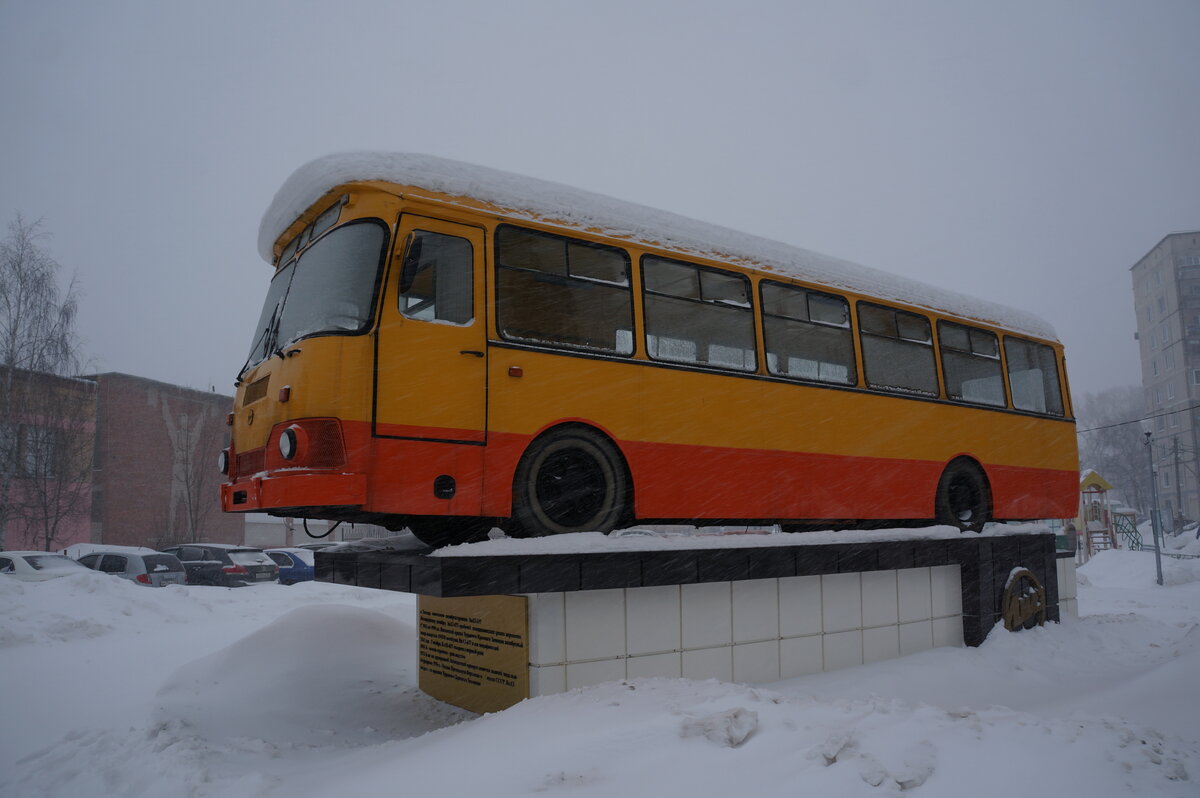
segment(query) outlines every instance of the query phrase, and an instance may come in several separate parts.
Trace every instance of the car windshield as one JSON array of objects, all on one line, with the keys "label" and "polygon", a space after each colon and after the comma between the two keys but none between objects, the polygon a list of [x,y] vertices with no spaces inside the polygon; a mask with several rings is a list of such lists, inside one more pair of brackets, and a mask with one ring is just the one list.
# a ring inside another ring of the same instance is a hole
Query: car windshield
[{"label": "car windshield", "polygon": [[256,327],[246,369],[261,362],[291,342],[316,334],[352,334],[364,332],[372,319],[376,286],[387,238],[386,226],[376,220],[365,220],[344,225],[327,234],[278,271],[273,278]]},{"label": "car windshield", "polygon": [[22,558],[34,569],[41,571],[66,570],[88,570],[85,566],[63,555],[51,554],[43,555],[27,555]]},{"label": "car windshield", "polygon": [[230,559],[235,563],[239,565],[273,565],[274,563],[266,554],[260,551],[252,550],[234,550],[228,552]]}]

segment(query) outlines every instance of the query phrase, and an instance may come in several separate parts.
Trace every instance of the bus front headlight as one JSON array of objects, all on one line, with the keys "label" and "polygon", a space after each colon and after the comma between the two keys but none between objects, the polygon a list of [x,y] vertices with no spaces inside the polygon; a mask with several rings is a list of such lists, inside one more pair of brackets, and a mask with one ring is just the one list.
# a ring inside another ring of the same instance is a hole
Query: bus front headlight
[{"label": "bus front headlight", "polygon": [[279,450],[282,457],[286,460],[291,460],[296,456],[298,449],[298,440],[295,428],[287,428],[281,434],[279,440]]}]

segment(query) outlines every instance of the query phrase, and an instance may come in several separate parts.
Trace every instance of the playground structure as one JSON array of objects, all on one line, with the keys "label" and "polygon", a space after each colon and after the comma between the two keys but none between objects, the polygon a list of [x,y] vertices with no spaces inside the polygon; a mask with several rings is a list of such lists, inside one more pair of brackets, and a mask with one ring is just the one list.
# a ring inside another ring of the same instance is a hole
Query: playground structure
[{"label": "playground structure", "polygon": [[[1098,551],[1112,549],[1140,550],[1142,546],[1141,536],[1137,529],[1135,512],[1125,508],[1112,506],[1109,495],[1114,486],[1093,470],[1086,470],[1081,477],[1079,508],[1078,514],[1073,523],[1076,535],[1082,534],[1082,541],[1077,541],[1076,552],[1079,563],[1087,562]],[[1071,530],[1068,526],[1068,537]]]}]

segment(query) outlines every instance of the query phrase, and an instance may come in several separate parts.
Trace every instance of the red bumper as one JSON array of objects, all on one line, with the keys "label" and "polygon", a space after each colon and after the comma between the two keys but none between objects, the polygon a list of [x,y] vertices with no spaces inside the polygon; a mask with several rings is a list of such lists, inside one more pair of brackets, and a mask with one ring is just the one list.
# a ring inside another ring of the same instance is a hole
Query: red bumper
[{"label": "red bumper", "polygon": [[365,474],[306,474],[258,475],[221,486],[222,509],[227,512],[265,511],[275,508],[325,506],[360,506],[366,504],[367,482]]}]

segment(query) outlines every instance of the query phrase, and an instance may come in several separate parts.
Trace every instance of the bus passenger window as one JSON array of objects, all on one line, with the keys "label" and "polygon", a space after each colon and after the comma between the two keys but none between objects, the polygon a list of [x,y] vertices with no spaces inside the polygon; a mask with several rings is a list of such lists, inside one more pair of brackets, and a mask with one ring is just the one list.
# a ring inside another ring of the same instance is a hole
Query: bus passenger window
[{"label": "bus passenger window", "polygon": [[853,345],[848,303],[842,297],[820,294],[784,284],[763,281],[761,288],[765,341],[768,371],[775,375],[840,384],[855,384],[856,378]]},{"label": "bus passenger window", "polygon": [[1006,336],[1004,347],[1014,408],[1059,416],[1063,416],[1063,406],[1054,351],[1049,346]]},{"label": "bus passenger window", "polygon": [[948,398],[1003,408],[1006,402],[997,336],[993,333],[983,330],[949,322],[938,322],[938,332],[942,358],[943,374]]},{"label": "bus passenger window", "polygon": [[858,310],[865,378],[871,387],[889,391],[934,396],[939,394],[930,323],[924,316],[881,306],[858,303]]},{"label": "bus passenger window", "polygon": [[473,318],[473,248],[469,241],[459,237],[418,230],[411,235],[402,266],[399,305],[400,312],[407,317],[422,320],[436,320],[462,324],[469,324]]},{"label": "bus passenger window", "polygon": [[742,371],[754,371],[757,367],[753,317],[749,280],[741,275],[648,256],[642,259],[644,283],[647,351],[650,357],[662,361],[703,364]]},{"label": "bus passenger window", "polygon": [[623,250],[580,240],[504,225],[496,231],[497,273],[497,321],[500,332],[506,339],[544,345],[596,350],[622,355],[633,354],[633,317],[628,256]]}]

